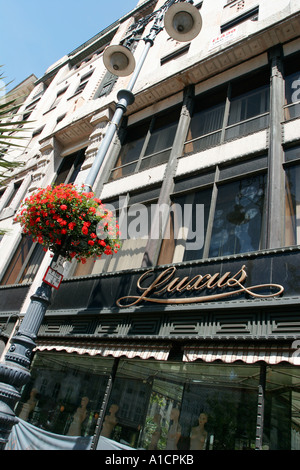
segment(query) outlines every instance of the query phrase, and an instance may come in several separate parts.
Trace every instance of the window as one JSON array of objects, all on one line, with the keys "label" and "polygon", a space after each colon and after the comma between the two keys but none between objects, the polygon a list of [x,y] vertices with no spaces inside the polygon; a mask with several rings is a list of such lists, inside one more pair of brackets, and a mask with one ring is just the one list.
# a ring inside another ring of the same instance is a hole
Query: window
[{"label": "window", "polygon": [[45,125],[42,126],[32,132],[32,138],[33,138],[41,134],[45,126]]},{"label": "window", "polygon": [[7,285],[28,282],[32,281],[39,267],[44,255],[41,245],[36,244],[32,241],[31,237],[23,236],[6,271],[1,281],[1,285]]},{"label": "window", "polygon": [[[112,382],[99,439],[103,450],[108,439],[115,441],[118,450],[122,445],[140,450],[176,451],[197,450],[254,450],[256,446],[256,429],[258,417],[258,402],[259,378],[263,370],[259,363],[252,365],[239,361],[234,363],[209,362],[181,362],[131,358],[120,358],[115,378]],[[88,436],[93,436],[113,366],[113,358],[57,352],[38,352],[33,359],[30,382],[24,387],[15,414],[25,421],[54,434],[74,436],[86,436],[86,440],[82,439],[82,444],[91,445]],[[299,427],[299,367],[279,364],[266,367],[266,385],[263,427],[263,450],[300,450]],[[62,446],[61,437],[57,436],[57,444]],[[110,441],[108,450],[112,449]],[[78,419],[80,411],[82,419]]]},{"label": "window", "polygon": [[225,138],[227,140],[254,132],[267,127],[269,122],[269,85],[266,84],[259,87],[253,86],[253,82],[249,80],[250,89],[247,90],[248,86],[238,84],[232,87],[228,124],[226,129]]},{"label": "window", "polygon": [[113,212],[120,225],[121,237],[122,245],[120,250],[111,256],[104,256],[100,259],[89,258],[85,264],[79,263],[73,275],[76,276],[109,272],[114,272],[129,269],[140,268],[142,264],[144,254],[151,228],[152,205],[155,205],[159,195],[160,187],[154,187],[140,193],[124,195],[113,201],[103,201],[105,207]]},{"label": "window", "polygon": [[54,101],[49,110],[55,109],[54,108],[58,105],[62,98],[62,97],[68,88],[68,85],[57,92],[57,95]]},{"label": "window", "polygon": [[167,162],[170,154],[178,123],[180,112],[180,108],[178,107],[165,113],[157,115],[152,118],[134,126],[129,127],[119,156],[115,166],[111,172],[110,181],[115,180],[121,177],[159,165]]},{"label": "window", "polygon": [[117,76],[107,71],[101,83],[97,93],[95,95],[95,99],[104,96],[106,96],[111,92],[114,85],[118,78]]},{"label": "window", "polygon": [[[259,12],[259,6],[247,11],[244,13],[236,17],[222,25],[221,26],[221,33],[222,33],[238,25],[243,23],[248,20],[257,21]],[[242,10],[244,7],[244,1],[242,0],[243,1],[237,2],[237,9],[236,11]],[[239,5],[240,3],[241,7],[239,9]]]},{"label": "window", "polygon": [[[113,359],[103,359],[98,356],[96,362],[92,357],[79,358],[74,362],[74,355],[66,354],[59,355],[51,354],[37,354],[33,360],[32,379],[29,384],[25,386],[16,413],[20,418],[52,433],[72,436],[77,435],[93,435],[108,381],[108,375],[113,363]],[[81,427],[81,420],[76,420],[76,412],[83,404],[86,411],[86,415]],[[29,399],[32,406],[26,405]]]},{"label": "window", "polygon": [[196,153],[212,146],[219,144],[221,140],[221,133],[223,125],[227,90],[225,88],[220,90],[215,90],[213,94],[209,94],[196,99],[195,106],[190,125],[184,149],[184,155],[192,153]]},{"label": "window", "polygon": [[[266,175],[263,171],[259,174],[251,174],[255,167],[262,168],[266,165],[266,156],[260,158],[238,165],[221,168],[218,180],[215,184],[215,192],[213,192],[215,175],[213,171],[199,176],[187,178],[176,183],[173,197],[168,226],[163,241],[158,264],[162,264],[194,260],[209,257],[217,257],[260,250],[263,246],[265,197],[266,189]],[[239,172],[244,175],[229,182],[228,177],[237,177]],[[175,192],[185,189],[185,193],[181,195]],[[197,188],[197,183],[203,186]]]},{"label": "window", "polygon": [[175,51],[174,51],[161,59],[161,65],[163,65],[184,55],[188,53],[190,46],[190,44],[187,44],[181,48]]},{"label": "window", "polygon": [[67,183],[74,183],[75,180],[81,169],[81,167],[85,159],[85,152],[86,148],[85,148],[78,151],[63,158],[60,166],[58,170],[56,179],[55,180],[55,186],[63,183],[69,184]]},{"label": "window", "polygon": [[10,183],[3,196],[0,206],[0,220],[6,219],[13,216],[15,212],[18,208],[21,201],[24,196],[31,181],[31,175],[27,173],[27,176],[22,180]]},{"label": "window", "polygon": [[[31,282],[36,274],[45,254],[42,245],[32,241],[32,238],[27,236],[23,236],[6,271],[1,282],[2,285]],[[64,158],[58,171],[55,183],[57,185],[64,183],[72,183],[75,181],[85,157],[85,149],[83,149],[69,156]]]},{"label": "window", "polygon": [[80,83],[74,94],[74,95],[78,94],[82,92],[86,86],[89,80],[89,79],[93,73],[94,69],[90,71],[82,76],[80,80]]},{"label": "window", "polygon": [[229,140],[247,135],[258,131],[267,127],[269,123],[269,78],[268,73],[262,72],[239,80],[235,82],[229,83],[229,86],[218,88],[207,94],[200,95],[195,98],[195,105],[184,147],[183,155],[186,155],[199,152]]},{"label": "window", "polygon": [[260,175],[242,179],[238,181],[222,185],[218,188],[218,194],[214,217],[209,253],[210,257],[222,256],[253,251],[257,250],[261,247],[262,225],[264,209],[265,187],[265,175]]},{"label": "window", "polygon": [[10,206],[10,205],[17,193],[23,182],[23,180],[21,180],[15,183],[14,183],[8,198],[5,203],[5,205],[3,208],[3,209]]},{"label": "window", "polygon": [[285,82],[285,120],[289,120],[300,116],[300,75],[299,60],[299,56],[293,56],[293,58],[286,61],[285,66],[285,75],[286,73]]},{"label": "window", "polygon": [[295,245],[300,245],[300,147],[297,147],[286,150],[285,155],[285,161],[290,163],[285,166],[286,184],[285,213],[285,242],[286,246]]}]

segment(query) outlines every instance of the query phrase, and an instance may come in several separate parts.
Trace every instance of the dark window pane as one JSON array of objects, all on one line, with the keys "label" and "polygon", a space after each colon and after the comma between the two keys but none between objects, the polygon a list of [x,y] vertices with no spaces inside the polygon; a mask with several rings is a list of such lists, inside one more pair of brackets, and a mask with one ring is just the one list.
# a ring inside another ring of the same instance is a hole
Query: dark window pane
[{"label": "dark window pane", "polygon": [[295,160],[300,158],[300,147],[296,146],[298,147],[294,147],[285,150],[285,161],[290,161]]},{"label": "dark window pane", "polygon": [[265,187],[265,175],[259,175],[254,177],[244,179],[220,186],[218,190],[218,195],[213,225],[212,235],[209,254],[210,257],[221,256],[257,250],[260,248],[260,244],[262,228],[262,222],[264,209]]},{"label": "dark window pane", "polygon": [[208,109],[200,111],[193,115],[191,122],[190,129],[189,137],[192,139],[196,137],[210,133],[217,130],[221,128],[222,126],[224,115],[225,103],[221,103]]},{"label": "dark window pane", "polygon": [[225,136],[225,140],[233,139],[234,138],[243,136],[259,131],[259,130],[267,128],[269,124],[269,115],[265,115],[260,117],[259,117],[237,125],[231,127],[226,129]]},{"label": "dark window pane", "polygon": [[285,242],[287,246],[291,245],[300,244],[300,178],[300,166],[296,165],[286,169],[286,198],[285,205],[286,209],[285,222]]},{"label": "dark window pane", "polygon": [[168,225],[164,235],[158,264],[163,264],[175,262],[195,260],[203,257],[204,240],[207,227],[209,213],[211,200],[211,189],[207,189],[193,194],[189,194],[179,197],[174,198],[170,213]]},{"label": "dark window pane", "polygon": [[127,142],[122,148],[121,152],[116,164],[116,167],[128,164],[138,160],[139,157],[142,149],[145,137],[142,137],[131,142]]},{"label": "dark window pane", "polygon": [[31,237],[24,236],[19,244],[13,257],[9,265],[1,282],[1,285],[7,285],[16,283],[18,277],[21,271],[25,261],[33,244]]},{"label": "dark window pane", "polygon": [[75,157],[73,169],[72,173],[71,173],[67,183],[74,183],[75,180],[81,169],[81,167],[85,160],[85,149],[83,149],[79,151]]},{"label": "dark window pane", "polygon": [[230,106],[230,110],[228,124],[229,125],[242,121],[267,112],[269,111],[269,86],[263,86],[258,89],[250,91],[237,97],[232,99]]},{"label": "dark window pane", "polygon": [[204,150],[219,144],[220,143],[221,135],[221,131],[219,131],[191,141],[185,144],[184,149],[184,155],[186,155],[196,153]]},{"label": "dark window pane", "polygon": [[294,103],[298,101],[300,101],[300,71],[297,72],[290,75],[285,78],[285,91],[286,103],[289,104]]},{"label": "dark window pane", "polygon": [[300,97],[300,72],[296,72],[286,77],[285,82],[285,94],[286,104],[291,106],[285,107],[285,119],[287,120],[295,118],[300,116],[300,103],[299,105]]},{"label": "dark window pane", "polygon": [[171,150],[171,149],[160,153],[150,156],[152,157],[147,157],[143,159],[139,168],[140,171],[165,163],[168,161]]},{"label": "dark window pane", "polygon": [[150,124],[149,120],[141,124],[136,126],[128,127],[125,140],[123,143],[121,151],[115,167],[118,167],[135,161],[139,158]]},{"label": "dark window pane", "polygon": [[62,162],[57,173],[57,176],[55,182],[55,186],[63,183],[74,183],[75,180],[78,174],[85,159],[85,149],[81,149],[73,154],[67,156],[62,159]]},{"label": "dark window pane", "polygon": [[128,164],[112,170],[109,180],[110,181],[112,181],[131,174],[134,173],[136,166],[136,162],[132,163],[134,164]]},{"label": "dark window pane", "polygon": [[162,127],[153,131],[149,140],[145,154],[146,155],[150,155],[170,147],[172,146],[174,139],[178,123],[172,123],[165,125]]},{"label": "dark window pane", "polygon": [[14,186],[13,190],[10,195],[7,201],[6,202],[4,207],[9,207],[19,189],[20,188],[23,181],[23,180],[14,184]]},{"label": "dark window pane", "polygon": [[222,128],[224,116],[226,96],[226,89],[221,89],[209,95],[200,97],[196,99],[194,112],[191,121],[186,139],[186,143],[184,149],[184,155],[199,152],[220,143],[221,132],[215,132]]}]

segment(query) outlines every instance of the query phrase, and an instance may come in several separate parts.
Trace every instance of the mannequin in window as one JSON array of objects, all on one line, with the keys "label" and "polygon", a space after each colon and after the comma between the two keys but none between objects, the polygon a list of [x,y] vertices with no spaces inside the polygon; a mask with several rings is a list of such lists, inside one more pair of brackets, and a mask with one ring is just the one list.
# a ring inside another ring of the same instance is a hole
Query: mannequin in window
[{"label": "mannequin in window", "polygon": [[207,438],[207,432],[204,428],[206,423],[207,423],[208,419],[207,415],[205,413],[201,413],[199,416],[198,421],[198,426],[194,427],[191,429],[190,438],[190,450],[205,450],[206,446]]},{"label": "mannequin in window", "polygon": [[109,438],[110,438],[112,432],[115,426],[117,425],[118,421],[115,415],[116,415],[117,412],[119,408],[120,407],[116,404],[112,404],[109,410],[109,414],[105,416],[105,417],[101,433],[101,437],[102,436]]},{"label": "mannequin in window", "polygon": [[67,435],[72,436],[81,436],[81,430],[82,424],[86,418],[87,416],[87,406],[89,401],[89,397],[82,397],[80,407],[78,407],[73,417],[73,419],[69,428]]},{"label": "mannequin in window", "polygon": [[177,450],[177,444],[181,435],[181,427],[179,423],[179,409],[175,408],[173,408],[171,412],[170,418],[172,422],[171,426],[170,426],[167,438],[167,442],[166,449],[169,450]]},{"label": "mannequin in window", "polygon": [[150,443],[148,447],[148,450],[155,450],[157,449],[157,445],[161,435],[161,430],[162,432],[160,421],[161,423],[161,415],[158,413],[156,413],[153,419],[156,426],[156,427],[153,433],[152,434]]},{"label": "mannequin in window", "polygon": [[21,411],[19,415],[19,418],[25,421],[27,421],[30,414],[34,409],[37,403],[37,400],[36,395],[38,391],[36,391],[38,390],[33,388],[30,393],[30,397],[28,401],[27,402],[23,404]]}]

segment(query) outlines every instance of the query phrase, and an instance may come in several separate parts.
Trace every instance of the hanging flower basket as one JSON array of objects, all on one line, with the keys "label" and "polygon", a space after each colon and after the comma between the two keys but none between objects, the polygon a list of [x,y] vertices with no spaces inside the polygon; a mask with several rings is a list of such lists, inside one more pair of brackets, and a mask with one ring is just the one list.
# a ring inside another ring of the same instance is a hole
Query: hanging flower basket
[{"label": "hanging flower basket", "polygon": [[95,198],[93,192],[84,192],[82,188],[78,190],[73,184],[62,184],[54,187],[50,186],[44,189],[40,189],[24,200],[19,213],[14,220],[21,223],[24,233],[32,237],[37,242],[44,246],[45,251],[50,250],[55,254],[60,255],[69,261],[73,259],[85,263],[86,259],[92,256],[110,255],[120,250],[119,227],[111,212],[106,209],[99,199]]}]

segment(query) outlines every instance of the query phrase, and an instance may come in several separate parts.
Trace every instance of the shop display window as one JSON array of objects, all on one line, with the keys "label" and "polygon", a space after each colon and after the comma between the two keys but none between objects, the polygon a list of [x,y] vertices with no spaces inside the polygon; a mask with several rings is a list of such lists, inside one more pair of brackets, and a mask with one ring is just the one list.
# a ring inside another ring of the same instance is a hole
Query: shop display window
[{"label": "shop display window", "polygon": [[[141,450],[255,450],[259,384],[263,364],[248,365],[243,363],[231,363],[178,362],[121,358],[103,409],[108,380],[113,367],[114,358],[56,352],[38,352],[33,361],[31,382],[25,387],[17,409],[17,416],[37,427],[59,435],[76,436],[93,436],[99,416],[104,408],[99,439],[103,437],[113,444]],[[263,449],[278,450],[300,449],[300,373],[299,368],[286,365],[266,366],[266,382],[263,445]]]},{"label": "shop display window", "polygon": [[53,433],[72,436],[82,436],[93,435],[106,388],[108,377],[113,363],[112,359],[93,358],[89,356],[80,356],[76,354],[37,353],[32,363],[31,381],[24,388],[21,399],[17,406],[16,413],[20,418],[40,428]]},{"label": "shop display window", "polygon": [[267,367],[266,384],[266,392],[264,422],[263,449],[268,450],[300,450],[300,372],[299,367],[276,366],[278,367]]}]

